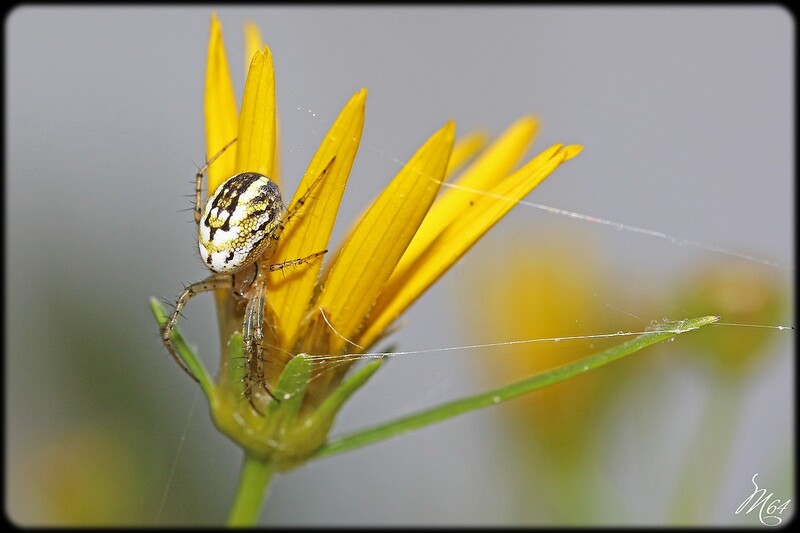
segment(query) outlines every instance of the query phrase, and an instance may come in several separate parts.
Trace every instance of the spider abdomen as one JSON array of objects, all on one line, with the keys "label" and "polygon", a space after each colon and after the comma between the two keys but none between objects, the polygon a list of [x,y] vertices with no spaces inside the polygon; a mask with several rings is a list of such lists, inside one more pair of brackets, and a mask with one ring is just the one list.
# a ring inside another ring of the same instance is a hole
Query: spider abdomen
[{"label": "spider abdomen", "polygon": [[210,269],[216,272],[236,272],[250,265],[260,257],[271,243],[273,232],[280,226],[282,212],[284,208],[278,186],[264,175],[252,172],[244,172],[229,178],[208,198],[201,216],[198,239],[201,258]]}]

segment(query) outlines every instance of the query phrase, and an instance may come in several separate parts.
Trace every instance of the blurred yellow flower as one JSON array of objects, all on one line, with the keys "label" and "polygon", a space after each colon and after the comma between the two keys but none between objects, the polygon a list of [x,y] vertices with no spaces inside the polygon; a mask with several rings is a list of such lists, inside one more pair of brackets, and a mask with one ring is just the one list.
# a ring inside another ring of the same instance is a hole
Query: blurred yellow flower
[{"label": "blurred yellow flower", "polygon": [[37,447],[33,447],[25,459],[27,476],[13,484],[14,490],[24,493],[29,506],[16,509],[14,518],[29,526],[122,526],[143,525],[148,519],[153,503],[153,493],[150,489],[157,476],[155,469],[142,469],[141,465],[145,460],[127,436],[108,428],[85,426],[69,432],[56,433]]},{"label": "blurred yellow flower", "polygon": [[[500,346],[479,359],[477,373],[492,385],[543,372],[618,343],[620,338],[546,340],[645,329],[639,317],[661,316],[665,309],[673,310],[667,316],[721,315],[722,322],[769,325],[779,322],[786,291],[770,269],[745,261],[715,261],[682,275],[679,288],[658,294],[663,285],[641,273],[638,281],[629,275],[619,284],[594,244],[577,234],[535,235],[504,253],[502,276],[498,276],[496,258],[479,259],[457,294],[470,294],[470,305],[459,306],[476,344],[491,339],[542,339],[539,343]],[[691,439],[682,462],[672,466],[679,474],[674,506],[678,523],[695,523],[717,495],[735,431],[741,430],[732,421],[740,420],[743,391],[724,378],[747,378],[768,341],[777,337],[773,328],[708,328],[684,339],[680,346],[662,344],[663,357],[632,358],[613,368],[598,369],[527,395],[500,407],[512,446],[518,446],[521,471],[531,474],[519,477],[518,491],[541,505],[524,507],[534,521],[592,525],[610,515],[607,488],[610,451],[625,453],[643,444],[612,433],[620,426],[620,403],[648,402],[656,391],[630,389],[629,382],[661,380],[665,362],[673,368],[677,357],[710,363],[709,382],[702,387],[713,401],[710,408],[697,401],[696,410],[705,417],[695,433],[688,429],[683,437]],[[626,421],[638,436],[662,433],[664,421],[648,415],[640,420]],[[673,403],[686,391],[670,388],[662,398]],[[478,283],[482,285],[480,300],[468,291]],[[703,349],[710,357],[702,358],[694,347]],[[664,450],[647,452],[663,458]],[[585,502],[578,509],[573,501]]]},{"label": "blurred yellow flower", "polygon": [[[785,295],[788,291],[787,287],[776,278],[774,270],[752,262],[737,260],[709,261],[683,277],[676,292],[677,298],[675,307],[682,313],[704,312],[710,310],[721,316],[723,322],[747,325],[772,325],[778,323],[785,306]],[[713,364],[714,375],[745,377],[764,353],[768,353],[763,348],[771,341],[778,338],[774,330],[743,326],[735,328],[710,328],[690,338],[689,342],[703,349],[712,356],[707,360]]]},{"label": "blurred yellow flower", "polygon": [[[526,245],[512,246],[503,259],[503,276],[495,275],[498,267],[493,258],[479,259],[473,275],[467,277],[466,286],[482,283],[482,297],[476,314],[471,307],[461,305],[475,343],[487,339],[549,339],[606,333],[630,326],[631,332],[641,328],[622,313],[609,313],[605,305],[612,290],[618,295],[612,301],[620,302],[620,292],[614,290],[602,256],[592,242],[576,234],[559,234],[530,236]],[[552,460],[557,456],[569,462],[585,449],[587,432],[593,427],[598,410],[611,395],[613,386],[620,376],[620,368],[597,370],[546,388],[501,407],[515,431],[535,434],[532,438]],[[619,338],[546,341],[533,344],[500,346],[480,361],[479,373],[489,381],[507,382],[554,368],[619,343]],[[467,294],[466,288],[462,287],[458,294]]]}]

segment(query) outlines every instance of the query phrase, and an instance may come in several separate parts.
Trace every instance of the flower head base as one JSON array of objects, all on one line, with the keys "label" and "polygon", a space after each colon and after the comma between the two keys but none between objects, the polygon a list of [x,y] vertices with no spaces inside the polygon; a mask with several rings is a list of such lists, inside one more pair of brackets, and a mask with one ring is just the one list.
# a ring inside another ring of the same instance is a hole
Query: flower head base
[{"label": "flower head base", "polygon": [[[266,281],[259,357],[249,357],[241,339],[249,302],[235,282],[216,293],[222,356],[216,384],[204,384],[216,425],[250,453],[266,457],[285,469],[293,466],[322,446],[340,405],[380,367],[380,361],[371,362],[344,379],[353,361],[387,334],[394,321],[512,207],[562,163],[578,154],[582,147],[555,145],[514,171],[537,130],[536,119],[525,116],[485,149],[441,195],[440,190],[447,177],[484,146],[479,135],[455,144],[455,123],[448,122],[425,142],[354,225],[341,246],[328,252],[323,261],[314,260],[295,267],[257,273]],[[231,175],[254,171],[278,182],[276,145],[278,137],[272,57],[267,47],[261,48],[255,27],[246,27],[251,58],[241,111],[237,112],[218,19],[213,17],[208,55],[205,108],[208,154],[215,154],[235,137],[238,141],[214,162],[208,170],[209,195]],[[292,260],[329,248],[328,243],[361,136],[367,91],[362,89],[352,96],[324,138],[287,208],[292,216],[272,252],[272,262]]]}]

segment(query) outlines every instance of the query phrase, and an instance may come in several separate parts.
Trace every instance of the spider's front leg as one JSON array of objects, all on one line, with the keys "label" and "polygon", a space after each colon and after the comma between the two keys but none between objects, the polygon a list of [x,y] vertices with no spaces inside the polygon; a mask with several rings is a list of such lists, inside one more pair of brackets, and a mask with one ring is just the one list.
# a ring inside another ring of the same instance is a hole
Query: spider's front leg
[{"label": "spider's front leg", "polygon": [[195,190],[194,217],[195,223],[199,226],[202,214],[202,186],[204,174],[215,160],[221,156],[229,147],[238,140],[235,138],[222,147],[214,156],[207,160],[203,167],[199,169],[195,176]]},{"label": "spider's front leg", "polygon": [[[336,159],[333,156],[320,174],[310,185],[303,195],[295,200],[286,212],[277,226],[272,232],[272,237],[274,245],[278,242],[285,228],[287,223],[291,221],[299,213],[314,190],[323,180],[331,170]],[[326,252],[320,252],[319,255],[321,255]]]},{"label": "spider's front leg", "polygon": [[194,380],[199,381],[183,362],[179,356],[172,342],[172,337],[177,326],[178,318],[189,299],[200,293],[220,289],[231,289],[231,276],[224,274],[215,274],[203,280],[192,284],[184,288],[176,301],[173,312],[168,321],[161,329],[162,340],[169,353],[181,368]]}]

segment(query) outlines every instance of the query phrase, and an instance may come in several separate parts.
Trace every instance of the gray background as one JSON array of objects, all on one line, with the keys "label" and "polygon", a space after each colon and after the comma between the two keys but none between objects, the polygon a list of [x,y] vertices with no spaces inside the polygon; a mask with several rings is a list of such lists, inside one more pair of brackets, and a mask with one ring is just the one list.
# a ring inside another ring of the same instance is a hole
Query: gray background
[{"label": "gray background", "polygon": [[[794,20],[780,8],[542,8],[310,8],[219,9],[238,96],[243,87],[241,25],[246,20],[257,22],[275,57],[285,187],[291,191],[342,104],[361,87],[369,88],[364,135],[333,242],[427,136],[453,117],[461,134],[479,127],[496,134],[524,112],[538,115],[544,124],[532,154],[555,142],[582,143],[586,149],[534,192],[532,201],[658,231],[774,262],[772,273],[785,282],[793,274],[794,116]],[[210,8],[23,8],[6,17],[6,203],[6,512],[21,524],[46,523],[47,512],[30,471],[38,449],[72,431],[107,427],[150,456],[143,464],[157,497],[137,519],[142,522],[215,523],[225,517],[238,472],[240,452],[213,429],[195,389],[163,351],[146,302],[151,295],[172,299],[183,284],[205,275],[195,253],[189,203],[192,176],[204,157],[202,98]],[[516,462],[497,437],[496,414],[490,409],[352,453],[311,464],[275,482],[263,520],[288,524],[527,524],[541,520],[518,509],[525,496],[508,492]],[[645,273],[654,290],[670,281],[675,272],[719,253],[520,207],[405,316],[407,325],[395,338],[405,350],[468,344],[454,307],[474,301],[459,281],[482,254],[526,243],[526,235],[559,230],[579,232],[609,252],[620,279]],[[752,473],[778,472],[792,450],[792,332],[776,332],[775,355],[747,384],[743,423],[720,493],[700,521],[747,524],[732,511],[751,490]],[[487,387],[468,362],[484,353],[397,357],[342,413],[336,430],[354,429]],[[623,440],[607,482],[619,505],[606,522],[658,524],[666,520],[668,490],[652,481],[632,491]],[[216,343],[210,298],[201,296],[187,311],[186,330],[207,361],[213,361]],[[682,390],[677,404],[660,397],[641,400],[670,420],[702,401],[702,385],[676,370],[662,380]],[[670,478],[674,465],[653,449],[654,479]],[[635,304],[605,300],[601,305],[637,315]],[[670,430],[662,444],[670,447],[682,432]],[[167,491],[165,510],[158,514],[159,497]],[[660,435],[657,419],[647,434]],[[624,409],[615,423],[625,425]]]}]

